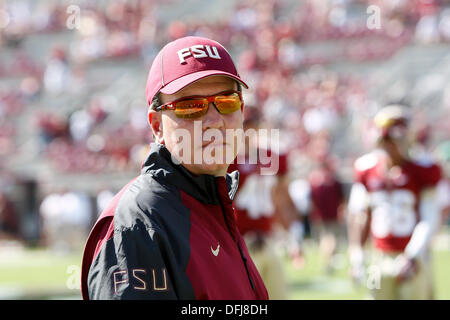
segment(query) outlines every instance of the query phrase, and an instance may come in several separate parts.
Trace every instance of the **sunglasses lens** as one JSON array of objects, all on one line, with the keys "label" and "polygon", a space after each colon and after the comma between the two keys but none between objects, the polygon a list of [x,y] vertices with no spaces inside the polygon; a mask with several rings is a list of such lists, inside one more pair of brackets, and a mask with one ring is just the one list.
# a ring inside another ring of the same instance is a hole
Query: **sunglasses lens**
[{"label": "sunglasses lens", "polygon": [[189,100],[180,101],[176,103],[176,107],[174,111],[176,116],[180,118],[190,119],[191,118],[198,118],[202,116],[207,113],[208,107],[208,101],[205,99],[191,99]]},{"label": "sunglasses lens", "polygon": [[233,93],[233,94],[225,96],[216,96],[215,99],[215,104],[217,108],[220,112],[222,114],[229,114],[234,112],[240,109],[242,103],[238,94],[237,93]]},{"label": "sunglasses lens", "polygon": [[[191,119],[199,118],[203,116],[207,113],[209,104],[210,98],[194,98],[176,102],[174,110],[175,114],[178,118]],[[229,114],[234,112],[240,109],[242,105],[242,102],[238,93],[232,93],[228,95],[219,95],[214,97],[214,103],[217,108],[221,114]]]}]

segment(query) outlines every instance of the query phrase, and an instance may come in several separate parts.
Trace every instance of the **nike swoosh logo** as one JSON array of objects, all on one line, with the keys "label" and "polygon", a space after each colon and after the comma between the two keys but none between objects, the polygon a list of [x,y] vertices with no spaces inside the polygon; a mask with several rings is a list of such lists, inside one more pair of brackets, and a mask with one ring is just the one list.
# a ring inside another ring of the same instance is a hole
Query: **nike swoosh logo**
[{"label": "nike swoosh logo", "polygon": [[214,256],[218,256],[220,248],[220,244],[218,244],[217,248],[214,250],[211,245],[211,252],[212,252]]}]

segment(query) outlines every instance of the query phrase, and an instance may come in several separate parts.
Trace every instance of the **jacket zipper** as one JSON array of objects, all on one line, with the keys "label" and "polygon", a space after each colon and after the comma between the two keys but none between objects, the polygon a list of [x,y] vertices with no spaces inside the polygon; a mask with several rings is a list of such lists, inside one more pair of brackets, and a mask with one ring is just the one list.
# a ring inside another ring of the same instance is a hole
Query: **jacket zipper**
[{"label": "jacket zipper", "polygon": [[249,267],[248,269],[247,259],[245,255],[242,250],[241,245],[239,242],[239,239],[235,239],[233,232],[229,229],[232,227],[230,227],[223,203],[220,201],[221,206],[225,221],[225,222],[232,237],[237,245],[239,251],[246,271],[249,282],[253,291],[255,291],[255,285],[250,274]]},{"label": "jacket zipper", "polygon": [[[242,250],[241,245],[238,238],[234,236],[236,235],[235,234],[231,229],[231,228],[226,211],[225,206],[220,196],[220,194],[218,194],[219,202],[221,206],[225,222],[228,229],[232,238],[236,244],[240,253],[242,261],[243,261],[244,265],[250,285],[251,285],[252,291],[255,291],[255,285],[251,277],[247,262],[247,259]],[[237,228],[235,224],[233,228]],[[232,202],[230,199],[230,206]]]},{"label": "jacket zipper", "polygon": [[243,259],[244,264],[247,274],[252,290],[255,291],[255,286],[250,274],[247,263],[247,258],[245,256],[239,243],[238,244],[238,248],[241,255],[242,261]]}]

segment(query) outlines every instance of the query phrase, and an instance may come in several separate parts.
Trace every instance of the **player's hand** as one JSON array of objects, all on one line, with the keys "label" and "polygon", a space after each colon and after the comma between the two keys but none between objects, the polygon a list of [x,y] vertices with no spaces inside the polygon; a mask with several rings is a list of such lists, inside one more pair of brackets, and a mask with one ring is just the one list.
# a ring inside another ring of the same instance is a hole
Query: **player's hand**
[{"label": "player's hand", "polygon": [[304,267],[305,263],[305,259],[302,252],[300,248],[297,248],[294,252],[294,250],[291,251],[289,255],[291,259],[292,263],[292,264],[296,269],[300,270]]},{"label": "player's hand", "polygon": [[361,265],[352,265],[350,268],[350,275],[354,284],[358,285],[362,285],[364,281],[365,277],[365,268],[363,264],[359,264]]},{"label": "player's hand", "polygon": [[400,254],[396,259],[396,263],[398,270],[396,278],[397,282],[402,282],[407,280],[411,278],[417,273],[418,269],[418,264],[416,260],[412,258],[410,258],[403,254]]},{"label": "player's hand", "polygon": [[350,275],[352,279],[355,284],[360,285],[362,284],[365,278],[365,271],[364,254],[362,249],[360,248],[351,248],[349,254],[350,252]]}]

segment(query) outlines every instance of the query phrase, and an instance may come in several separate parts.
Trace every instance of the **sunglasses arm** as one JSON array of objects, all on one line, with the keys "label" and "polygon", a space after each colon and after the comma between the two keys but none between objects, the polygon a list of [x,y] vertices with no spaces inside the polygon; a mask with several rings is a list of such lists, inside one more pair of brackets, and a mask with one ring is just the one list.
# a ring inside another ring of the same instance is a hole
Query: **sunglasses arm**
[{"label": "sunglasses arm", "polygon": [[173,103],[169,103],[167,104],[166,104],[159,106],[155,108],[155,111],[172,110],[175,110],[175,105]]}]

